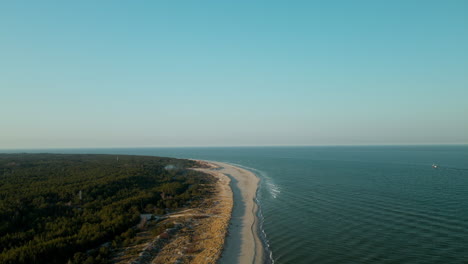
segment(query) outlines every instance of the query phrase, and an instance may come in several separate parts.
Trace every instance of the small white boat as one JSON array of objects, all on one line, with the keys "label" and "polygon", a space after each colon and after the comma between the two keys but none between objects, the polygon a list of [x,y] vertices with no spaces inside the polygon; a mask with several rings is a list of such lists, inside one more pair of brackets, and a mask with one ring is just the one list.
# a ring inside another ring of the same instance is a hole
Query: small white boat
[{"label": "small white boat", "polygon": [[438,167],[438,165],[436,164],[432,164],[432,168],[437,169]]}]

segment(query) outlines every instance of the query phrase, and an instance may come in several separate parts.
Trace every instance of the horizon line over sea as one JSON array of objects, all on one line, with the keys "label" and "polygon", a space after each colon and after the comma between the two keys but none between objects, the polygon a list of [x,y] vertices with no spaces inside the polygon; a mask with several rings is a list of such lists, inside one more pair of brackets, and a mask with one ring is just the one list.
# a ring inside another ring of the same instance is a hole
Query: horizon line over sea
[{"label": "horizon line over sea", "polygon": [[93,147],[89,146],[81,147],[30,147],[8,148],[0,148],[0,153],[3,151],[25,151],[32,150],[30,151],[55,150],[82,150],[91,149],[95,150],[100,149],[104,150],[111,149],[151,149],[194,148],[279,148],[312,147],[352,147],[424,147],[428,147],[459,146],[461,147],[468,146],[468,143],[415,143],[411,144],[324,144],[302,145],[286,144],[274,145],[272,144],[264,145],[200,145],[162,146],[122,146],[100,147]]}]

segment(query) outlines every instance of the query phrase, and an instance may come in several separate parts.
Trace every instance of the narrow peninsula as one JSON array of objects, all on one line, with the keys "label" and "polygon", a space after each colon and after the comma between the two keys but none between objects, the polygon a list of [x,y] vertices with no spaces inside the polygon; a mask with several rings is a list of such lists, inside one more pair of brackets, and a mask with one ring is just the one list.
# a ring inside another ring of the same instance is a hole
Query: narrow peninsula
[{"label": "narrow peninsula", "polygon": [[259,179],[249,171],[225,163],[144,156],[114,155],[41,154],[0,154],[0,248],[0,263],[154,263],[263,263],[263,245],[258,237],[255,196]]}]

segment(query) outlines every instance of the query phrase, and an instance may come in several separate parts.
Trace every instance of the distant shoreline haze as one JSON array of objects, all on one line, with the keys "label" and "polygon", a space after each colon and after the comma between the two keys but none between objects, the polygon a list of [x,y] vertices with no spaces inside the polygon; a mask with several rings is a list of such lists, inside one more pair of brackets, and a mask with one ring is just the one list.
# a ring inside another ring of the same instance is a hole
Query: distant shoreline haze
[{"label": "distant shoreline haze", "polygon": [[26,152],[31,151],[35,152],[40,151],[44,151],[77,150],[115,150],[122,149],[120,150],[131,149],[182,149],[186,148],[191,149],[202,149],[206,148],[210,149],[223,148],[328,148],[337,148],[341,147],[345,148],[360,147],[370,147],[368,148],[377,147],[445,147],[443,146],[452,147],[461,147],[468,146],[468,143],[455,143],[453,144],[375,144],[361,145],[357,144],[327,145],[250,145],[228,146],[158,146],[124,147],[57,147],[17,148],[0,148],[0,154],[2,151],[9,153],[17,151],[21,152],[22,151]]}]

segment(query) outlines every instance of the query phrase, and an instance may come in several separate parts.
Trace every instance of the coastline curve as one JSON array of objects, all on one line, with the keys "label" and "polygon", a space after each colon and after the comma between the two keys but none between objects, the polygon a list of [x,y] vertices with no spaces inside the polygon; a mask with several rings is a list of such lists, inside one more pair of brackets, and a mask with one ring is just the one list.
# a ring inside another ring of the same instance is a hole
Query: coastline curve
[{"label": "coastline curve", "polygon": [[241,167],[222,162],[212,161],[208,161],[198,160],[201,162],[205,162],[214,166],[210,169],[223,174],[232,179],[229,184],[232,191],[234,204],[232,211],[226,239],[225,239],[223,251],[218,263],[225,264],[249,263],[256,264],[260,264],[264,263],[264,247],[259,234],[259,223],[258,214],[259,208],[256,202],[256,197],[259,186],[260,178],[252,172]]}]

